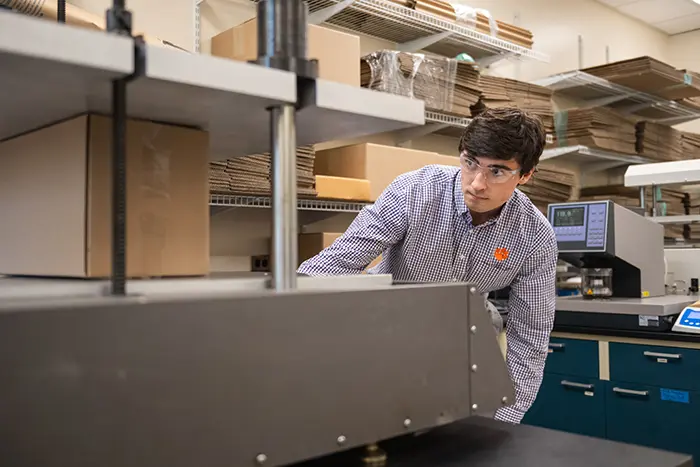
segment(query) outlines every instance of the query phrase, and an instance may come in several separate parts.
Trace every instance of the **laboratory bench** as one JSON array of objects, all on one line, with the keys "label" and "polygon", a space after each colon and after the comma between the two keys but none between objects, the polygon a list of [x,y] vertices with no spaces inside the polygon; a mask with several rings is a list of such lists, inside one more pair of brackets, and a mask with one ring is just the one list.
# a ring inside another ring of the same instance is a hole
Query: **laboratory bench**
[{"label": "laboratory bench", "polygon": [[[388,441],[380,446],[387,457],[386,465],[396,467],[563,467],[602,467],[606,466],[625,467],[692,467],[692,459],[687,455],[674,453],[588,437],[577,436],[563,432],[529,426],[517,426],[481,417],[473,417],[418,435],[409,435]],[[355,467],[363,465],[362,458],[365,453],[364,449],[357,449],[297,465],[294,467]]]},{"label": "laboratory bench", "polygon": [[678,333],[562,327],[556,325],[550,340],[544,378],[537,398],[522,423],[558,430],[693,455],[696,467],[700,467],[700,445],[697,441],[696,428],[700,419],[700,335]]}]

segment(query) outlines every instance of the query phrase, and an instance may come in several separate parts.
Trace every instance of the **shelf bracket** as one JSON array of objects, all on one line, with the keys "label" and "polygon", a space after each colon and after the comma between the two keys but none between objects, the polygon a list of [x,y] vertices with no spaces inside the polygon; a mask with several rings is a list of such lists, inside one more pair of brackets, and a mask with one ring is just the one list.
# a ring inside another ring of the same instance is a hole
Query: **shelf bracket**
[{"label": "shelf bracket", "polygon": [[656,106],[661,103],[657,102],[645,102],[647,103],[642,103],[622,108],[617,109],[618,112],[629,115],[648,108]]},{"label": "shelf bracket", "polygon": [[446,128],[450,127],[451,125],[444,123],[426,123],[425,125],[418,127],[404,129],[394,132],[394,143],[401,147],[404,147],[406,143],[412,140],[429,135]]},{"label": "shelf bracket", "polygon": [[519,57],[522,55],[517,52],[507,52],[505,53],[497,54],[480,58],[475,61],[478,66],[482,68],[487,68],[496,63],[503,60],[515,57]]},{"label": "shelf bracket", "polygon": [[623,94],[619,94],[615,95],[591,100],[585,102],[585,108],[603,107],[620,101],[632,96],[632,93],[627,93]]},{"label": "shelf bracket", "polygon": [[319,25],[329,20],[333,16],[339,13],[345,9],[353,4],[356,0],[344,0],[334,5],[321,9],[309,14],[308,19],[308,24]]},{"label": "shelf bracket", "polygon": [[668,125],[672,125],[700,118],[700,112],[691,114],[682,115],[654,120],[652,122],[662,124]]},{"label": "shelf bracket", "polygon": [[424,49],[429,46],[434,44],[451,36],[454,33],[451,31],[443,31],[443,32],[423,37],[397,45],[397,50],[410,53],[416,52]]}]

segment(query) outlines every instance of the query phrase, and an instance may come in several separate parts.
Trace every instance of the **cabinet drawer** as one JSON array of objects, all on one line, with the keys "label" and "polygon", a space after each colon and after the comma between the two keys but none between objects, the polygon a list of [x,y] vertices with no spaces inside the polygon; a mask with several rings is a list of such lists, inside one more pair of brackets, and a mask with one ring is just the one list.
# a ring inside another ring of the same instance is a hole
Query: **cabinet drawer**
[{"label": "cabinet drawer", "polygon": [[610,379],[612,380],[645,384],[662,387],[668,387],[693,390],[700,390],[700,350],[680,348],[634,344],[610,343]]},{"label": "cabinet drawer", "polygon": [[568,432],[597,437],[605,437],[605,382],[597,379],[551,374],[545,374],[537,399],[523,419],[523,423]]},{"label": "cabinet drawer", "polygon": [[572,375],[593,378],[598,378],[599,372],[598,341],[551,337],[549,347],[549,352],[546,363],[545,372],[568,375]]},{"label": "cabinet drawer", "polygon": [[606,425],[607,437],[612,440],[694,455],[698,456],[697,436],[696,432],[697,420],[700,415],[698,400],[699,392],[664,389],[652,386],[625,382],[611,381],[607,383],[606,406]]}]

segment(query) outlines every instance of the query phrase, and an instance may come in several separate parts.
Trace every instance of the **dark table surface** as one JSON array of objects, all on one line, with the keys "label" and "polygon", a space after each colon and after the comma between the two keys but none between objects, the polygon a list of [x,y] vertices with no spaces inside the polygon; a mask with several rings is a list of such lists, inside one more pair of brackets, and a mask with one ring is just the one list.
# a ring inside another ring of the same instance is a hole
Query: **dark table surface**
[{"label": "dark table surface", "polygon": [[[473,417],[417,436],[411,435],[382,443],[381,447],[387,454],[386,467],[597,467],[692,467],[691,456],[672,453],[524,425],[511,425],[480,417]],[[295,465],[295,467],[364,467],[361,459],[363,450],[354,450]]]}]

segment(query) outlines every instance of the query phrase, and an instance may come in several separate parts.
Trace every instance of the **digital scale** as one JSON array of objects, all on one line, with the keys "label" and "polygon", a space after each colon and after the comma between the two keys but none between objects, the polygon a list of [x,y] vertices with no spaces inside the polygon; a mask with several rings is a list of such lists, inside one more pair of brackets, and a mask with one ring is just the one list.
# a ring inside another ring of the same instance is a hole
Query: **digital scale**
[{"label": "digital scale", "polygon": [[678,316],[672,328],[672,331],[677,332],[691,333],[700,334],[700,302],[696,302],[683,309],[681,313]]}]

